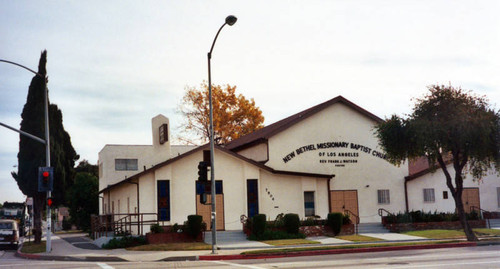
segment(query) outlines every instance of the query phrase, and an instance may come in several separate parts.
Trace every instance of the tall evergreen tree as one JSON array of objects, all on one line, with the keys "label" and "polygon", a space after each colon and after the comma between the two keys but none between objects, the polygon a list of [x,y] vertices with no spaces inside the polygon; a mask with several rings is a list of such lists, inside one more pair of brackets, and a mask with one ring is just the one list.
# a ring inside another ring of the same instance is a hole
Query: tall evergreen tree
[{"label": "tall evergreen tree", "polygon": [[[44,208],[46,197],[46,192],[38,192],[38,167],[46,166],[45,145],[42,144],[30,138],[20,135],[18,159],[18,172],[12,174],[23,194],[33,198],[34,204],[34,227],[35,243],[41,242],[41,236],[42,232],[41,228],[42,212]],[[62,122],[62,114],[56,105],[49,105],[49,112],[51,155],[51,166],[54,167],[54,187],[53,196],[56,204],[63,204],[65,200],[64,190],[70,188],[74,180],[74,163],[79,157],[72,146],[69,135],[64,129]],[[21,130],[41,138],[45,139],[44,94],[46,83],[45,78],[47,73],[46,68],[47,56],[47,52],[43,51],[39,62],[38,73],[44,77],[35,76],[32,80],[30,85],[26,103],[22,112]]]}]

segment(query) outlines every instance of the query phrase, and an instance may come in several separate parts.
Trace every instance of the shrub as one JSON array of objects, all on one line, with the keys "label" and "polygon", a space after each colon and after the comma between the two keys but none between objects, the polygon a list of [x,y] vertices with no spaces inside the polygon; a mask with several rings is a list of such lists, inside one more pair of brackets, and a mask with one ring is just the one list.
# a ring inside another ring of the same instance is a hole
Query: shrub
[{"label": "shrub", "polygon": [[136,237],[128,236],[124,236],[126,237],[119,238],[115,238],[111,239],[108,243],[102,245],[102,248],[106,249],[125,248],[148,244],[146,238],[142,236]]},{"label": "shrub", "polygon": [[290,234],[297,234],[299,233],[300,221],[298,214],[289,213],[284,216],[284,224],[286,232]]},{"label": "shrub", "polygon": [[327,219],[327,224],[332,230],[335,235],[339,234],[341,230],[342,222],[343,218],[343,214],[338,212],[331,212],[333,213],[329,213]]},{"label": "shrub", "polygon": [[186,232],[192,236],[193,238],[197,238],[200,233],[201,233],[203,228],[202,221],[202,216],[198,215],[189,215],[188,218],[187,222],[185,226]]},{"label": "shrub", "polygon": [[164,231],[163,227],[162,227],[158,224],[154,224],[152,225],[151,225],[150,229],[151,233],[162,233]]},{"label": "shrub", "polygon": [[251,222],[252,224],[252,235],[254,235],[257,237],[259,237],[265,232],[266,228],[266,215],[264,214],[258,214],[253,217]]},{"label": "shrub", "polygon": [[274,222],[274,227],[278,228],[283,227],[284,227],[285,224],[284,219],[284,213],[281,213],[277,215]]},{"label": "shrub", "polygon": [[345,224],[350,224],[352,223],[349,215],[348,214],[344,214],[342,219],[342,223]]},{"label": "shrub", "polygon": [[62,222],[62,229],[65,230],[71,230],[72,225],[70,221],[68,219],[64,218]]},{"label": "shrub", "polygon": [[180,229],[182,231],[181,227],[176,223],[171,227],[171,232],[177,233]]},{"label": "shrub", "polygon": [[307,237],[304,234],[300,233],[295,234],[291,234],[284,231],[278,230],[272,231],[274,230],[266,230],[259,236],[254,235],[256,234],[251,234],[249,237],[250,240],[271,240],[292,239],[303,239]]},{"label": "shrub", "polygon": [[305,220],[301,222],[301,226],[311,226],[318,225],[316,220],[315,217],[310,217],[312,216],[308,217],[307,216],[306,220]]}]

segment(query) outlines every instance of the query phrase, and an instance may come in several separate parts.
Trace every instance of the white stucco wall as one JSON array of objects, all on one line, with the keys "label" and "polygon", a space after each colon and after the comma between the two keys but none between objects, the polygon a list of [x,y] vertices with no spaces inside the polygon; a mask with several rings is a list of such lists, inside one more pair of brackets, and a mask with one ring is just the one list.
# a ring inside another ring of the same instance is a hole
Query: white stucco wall
[{"label": "white stucco wall", "polygon": [[[269,139],[269,160],[266,164],[278,170],[287,170],[312,173],[335,174],[330,186],[330,190],[357,190],[358,198],[359,216],[362,222],[379,222],[378,209],[383,208],[392,212],[405,211],[404,186],[404,178],[408,172],[406,164],[399,167],[393,165],[376,155],[382,152],[378,146],[378,140],[374,135],[374,128],[376,121],[341,103],[337,103],[298,123]],[[390,189],[390,204],[378,205],[377,193],[378,189]],[[343,146],[330,148],[319,148],[329,142],[341,142]]]},{"label": "white stucco wall", "polygon": [[245,157],[256,161],[259,162],[267,161],[268,159],[268,148],[266,143],[261,143],[259,144],[254,146],[237,152],[239,154]]},{"label": "white stucco wall", "polygon": [[[148,160],[144,157],[152,154],[153,147],[148,145],[106,145],[99,153],[99,158],[98,163],[100,172],[99,177],[99,190],[101,190],[124,179],[144,170],[144,166],[149,169],[153,164],[147,162]],[[138,159],[138,170],[132,171],[115,171],[115,159]]]},{"label": "white stucco wall", "polygon": [[[434,173],[430,173],[412,180],[407,183],[409,206],[409,210],[421,210],[427,212],[429,211],[433,212],[436,210],[440,212],[455,212],[455,205],[454,200],[447,185],[445,176],[442,170],[438,169]],[[470,174],[466,174],[464,181],[464,188],[479,188],[480,202],[481,208],[488,211],[499,211],[498,202],[497,190],[500,186],[500,179],[493,169],[485,177],[480,180],[473,180]],[[424,202],[423,188],[433,188],[435,193],[435,202]],[[447,169],[454,179],[455,170],[452,165],[448,165]],[[443,199],[443,191],[448,191],[448,199]]]}]

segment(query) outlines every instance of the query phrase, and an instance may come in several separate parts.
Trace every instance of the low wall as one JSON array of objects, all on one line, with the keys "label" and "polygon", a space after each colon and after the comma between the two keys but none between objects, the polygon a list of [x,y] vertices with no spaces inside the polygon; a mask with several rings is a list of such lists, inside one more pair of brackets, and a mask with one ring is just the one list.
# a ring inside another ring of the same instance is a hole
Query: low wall
[{"label": "low wall", "polygon": [[149,244],[161,244],[172,243],[193,242],[203,242],[203,233],[200,233],[196,239],[192,239],[194,238],[189,235],[190,234],[184,233],[166,232],[168,233],[147,233],[146,236],[147,240]]},{"label": "low wall", "polygon": [[[318,225],[316,226],[303,226],[299,227],[299,231],[309,237],[310,236],[323,236],[327,235],[330,236],[334,236],[333,232],[329,226],[325,225]],[[354,224],[346,224],[342,225],[340,233],[337,235],[350,235],[355,233],[355,231]]]},{"label": "low wall", "polygon": [[[419,230],[440,229],[463,229],[459,221],[451,221],[449,222],[431,222],[409,223],[385,223],[384,226],[385,227],[392,232],[402,232]],[[472,220],[468,221],[469,225],[473,228],[486,228],[486,220]]]}]

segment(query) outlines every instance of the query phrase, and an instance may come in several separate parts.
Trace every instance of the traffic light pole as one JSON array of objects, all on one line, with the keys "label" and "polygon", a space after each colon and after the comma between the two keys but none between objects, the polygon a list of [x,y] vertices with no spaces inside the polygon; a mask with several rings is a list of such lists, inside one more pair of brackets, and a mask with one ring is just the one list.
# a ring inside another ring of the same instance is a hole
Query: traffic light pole
[{"label": "traffic light pole", "polygon": [[[17,63],[11,61],[0,59],[0,62],[11,64],[22,68],[27,70],[42,78],[44,82],[44,86],[45,120],[45,140],[42,139],[20,130],[18,130],[2,123],[0,125],[7,128],[33,139],[46,145],[46,166],[50,168],[50,144],[49,121],[48,94],[47,80],[45,76],[27,67]],[[46,247],[46,251],[48,254],[51,250],[51,208],[47,204],[47,220]],[[51,191],[47,191],[46,201],[51,195]]]},{"label": "traffic light pole", "polygon": [[[44,93],[45,113],[45,124],[46,158],[46,166],[49,167],[51,166],[50,153],[50,144],[49,121],[49,117],[48,94],[47,81],[44,77],[44,83],[45,89]],[[46,221],[47,225],[46,238],[46,253],[50,253],[51,249],[51,206],[47,204],[47,216]],[[51,192],[50,189],[47,193],[46,199],[51,198]]]}]

